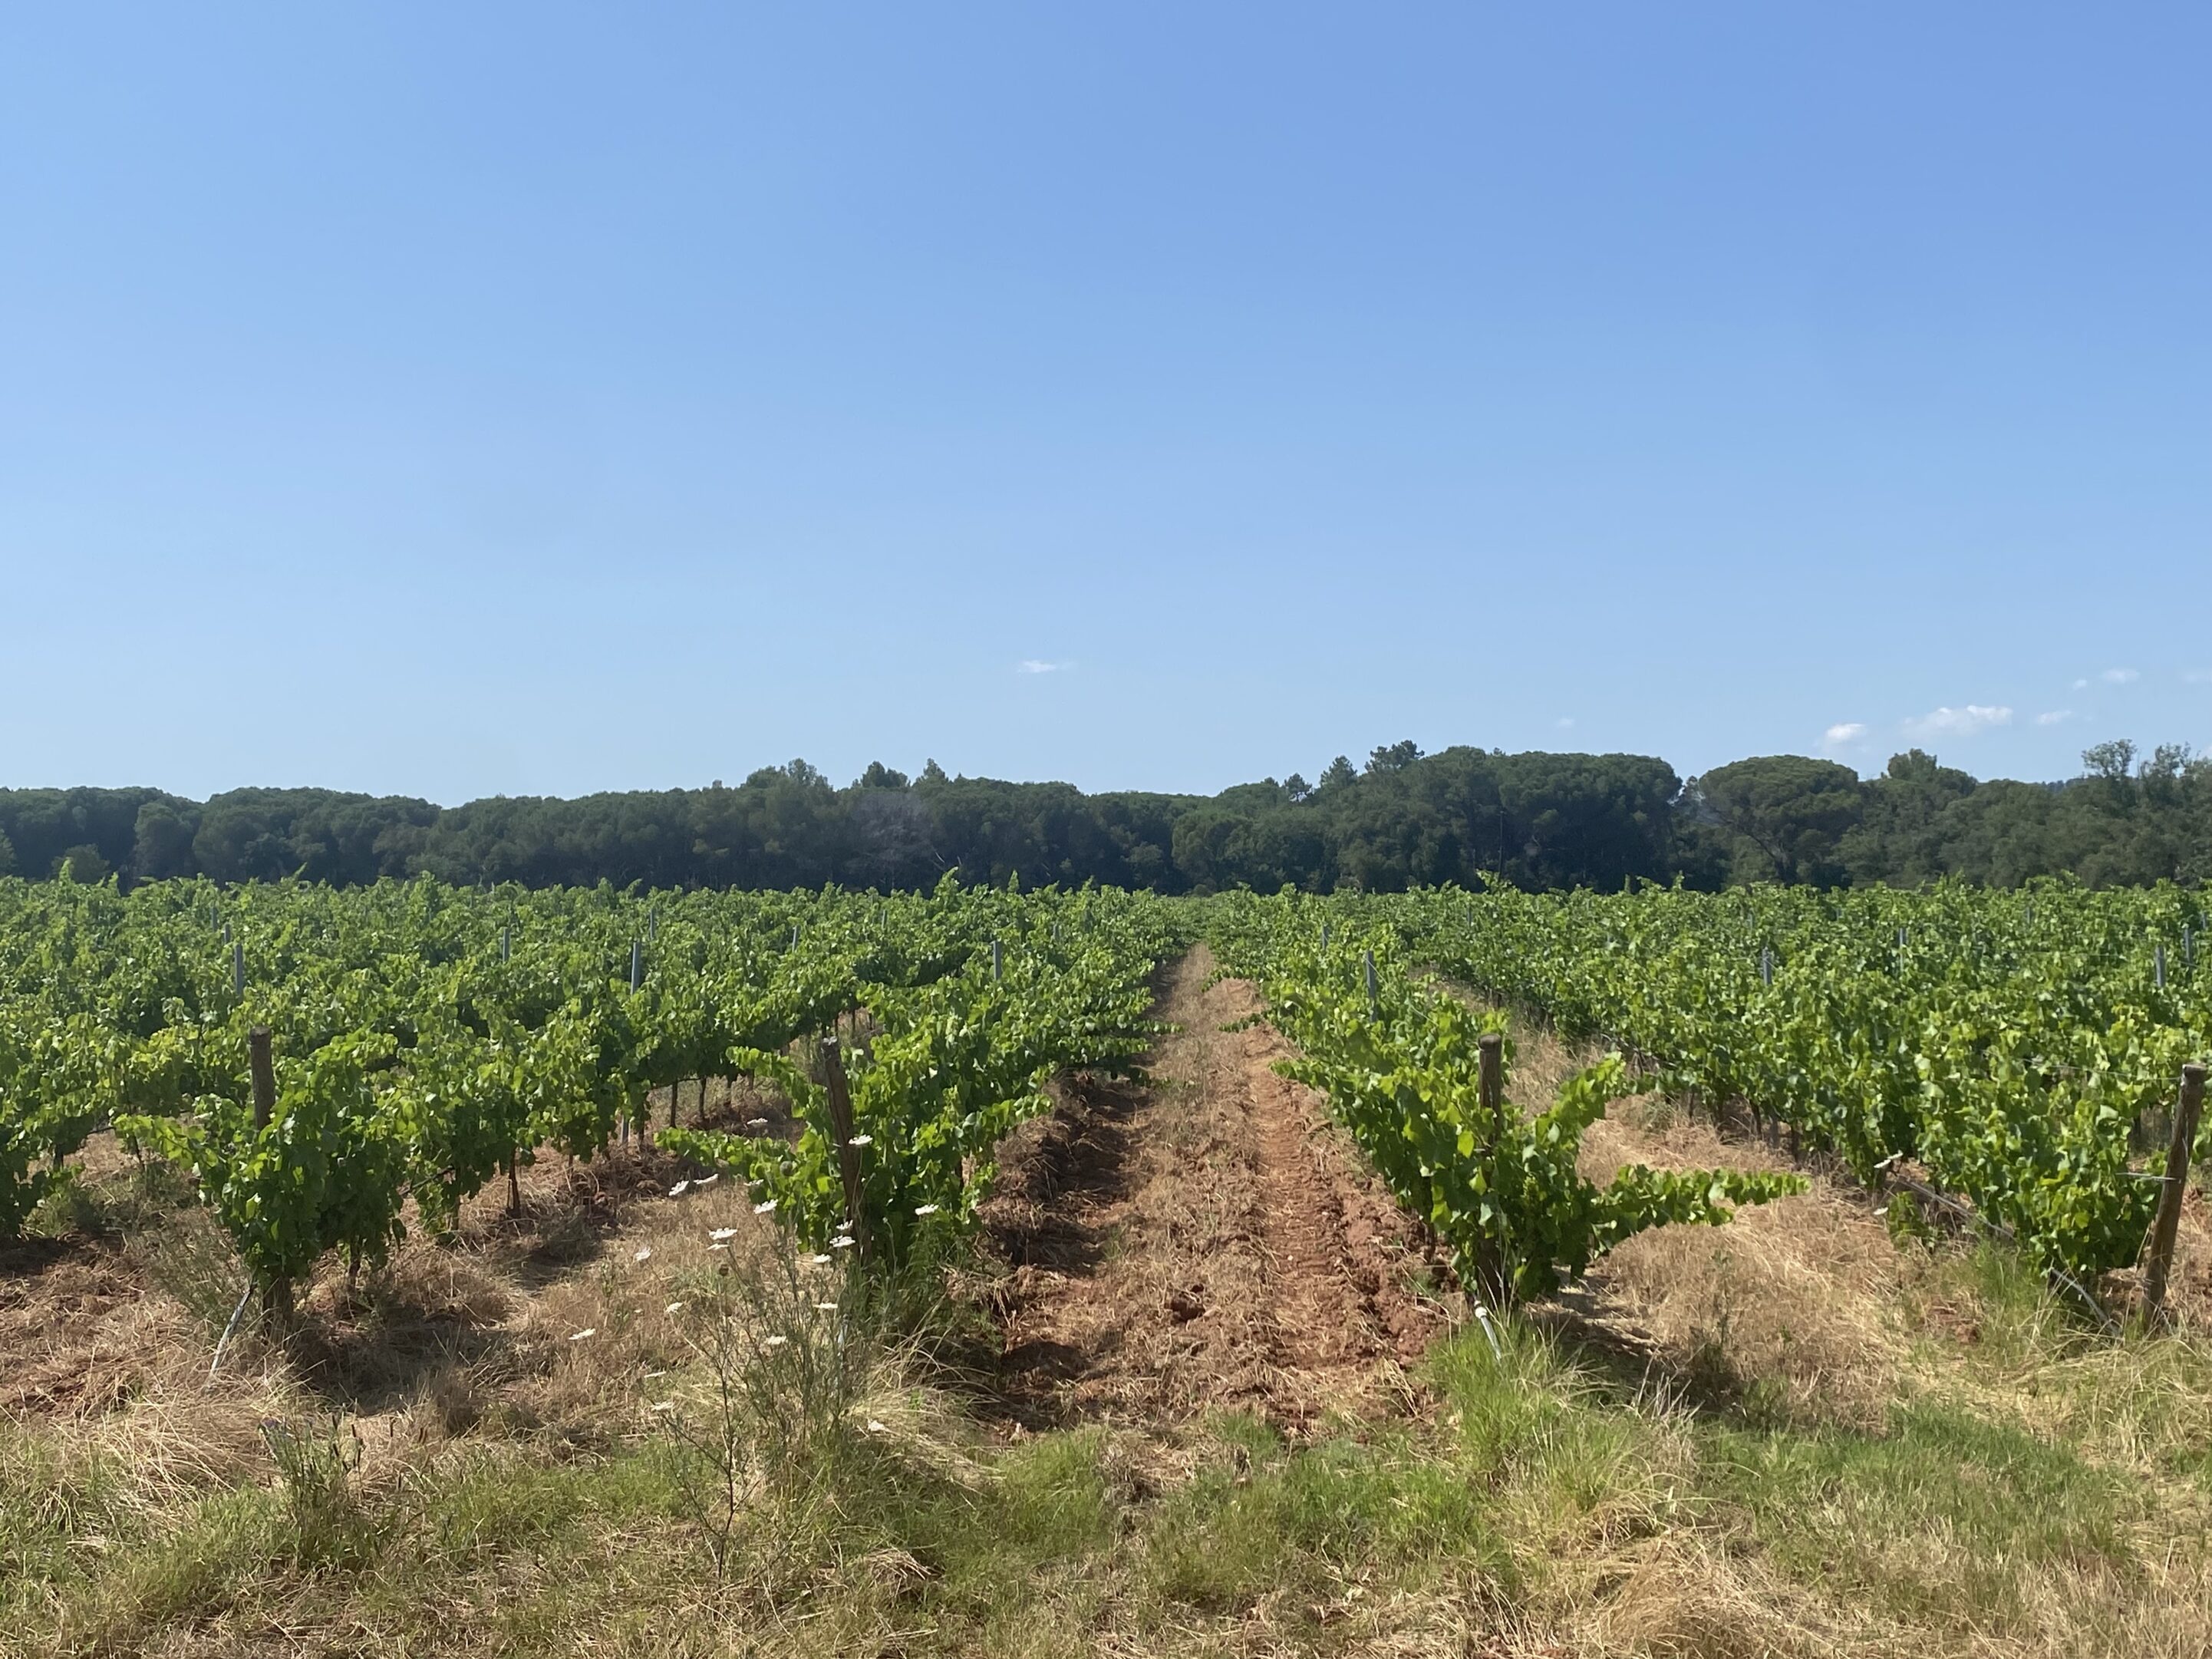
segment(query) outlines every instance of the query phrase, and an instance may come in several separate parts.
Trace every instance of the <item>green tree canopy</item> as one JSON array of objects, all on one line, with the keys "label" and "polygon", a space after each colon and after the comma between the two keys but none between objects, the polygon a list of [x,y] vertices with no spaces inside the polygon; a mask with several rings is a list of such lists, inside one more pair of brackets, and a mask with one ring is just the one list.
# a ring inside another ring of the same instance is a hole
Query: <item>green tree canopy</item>
[{"label": "green tree canopy", "polygon": [[1694,808],[1737,841],[1735,872],[1740,878],[1761,877],[1785,883],[1838,884],[1848,878],[1840,854],[1842,838],[1861,822],[1864,811],[1864,793],[1856,772],[1835,762],[1786,755],[1750,758],[1712,769],[1692,785]]}]

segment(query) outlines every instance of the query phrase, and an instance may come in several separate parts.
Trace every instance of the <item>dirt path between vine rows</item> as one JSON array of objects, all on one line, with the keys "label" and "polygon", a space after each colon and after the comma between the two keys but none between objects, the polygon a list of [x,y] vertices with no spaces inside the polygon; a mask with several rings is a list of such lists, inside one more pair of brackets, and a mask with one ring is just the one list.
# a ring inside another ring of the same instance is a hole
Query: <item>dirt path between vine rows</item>
[{"label": "dirt path between vine rows", "polygon": [[1272,1070],[1290,1047],[1265,1024],[1224,1031],[1259,1011],[1255,988],[1242,981],[1206,985],[1214,961],[1203,945],[1162,970],[1156,1017],[1172,1025],[1146,1061],[1146,1085],[1079,1078],[1065,1084],[1056,1111],[1024,1127],[1002,1151],[1001,1178],[984,1212],[990,1248],[1008,1269],[994,1292],[1005,1335],[999,1386],[1015,1420],[1036,1426],[1089,1419],[1127,1423],[1176,1419],[1221,1407],[1255,1409],[1291,1430],[1316,1426],[1330,1413],[1365,1413],[1395,1397],[1401,1370],[1448,1322],[1437,1262],[1416,1228],[1362,1167],[1312,1091]]}]

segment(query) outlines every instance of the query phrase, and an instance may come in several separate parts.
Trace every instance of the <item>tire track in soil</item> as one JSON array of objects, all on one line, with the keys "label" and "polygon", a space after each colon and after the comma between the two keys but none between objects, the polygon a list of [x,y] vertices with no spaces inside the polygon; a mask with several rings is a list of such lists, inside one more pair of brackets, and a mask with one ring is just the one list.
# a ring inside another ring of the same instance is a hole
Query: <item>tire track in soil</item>
[{"label": "tire track in soil", "polygon": [[1270,1027],[1220,1030],[1260,1011],[1255,988],[1234,980],[1207,987],[1214,961],[1202,945],[1161,971],[1156,1016],[1175,1025],[1147,1059],[1147,1085],[1079,1076],[1060,1085],[1056,1110],[1018,1130],[1002,1148],[1000,1183],[983,1209],[988,1246],[1009,1268],[994,1290],[1004,1334],[998,1384],[1009,1415],[1032,1427],[1080,1420],[1172,1421],[1224,1406],[1253,1409],[1295,1431],[1333,1411],[1371,1412],[1395,1395],[1399,1370],[1449,1322],[1443,1305],[1414,1288],[1445,1277],[1419,1231],[1361,1167],[1313,1092],[1271,1069],[1291,1049]]}]

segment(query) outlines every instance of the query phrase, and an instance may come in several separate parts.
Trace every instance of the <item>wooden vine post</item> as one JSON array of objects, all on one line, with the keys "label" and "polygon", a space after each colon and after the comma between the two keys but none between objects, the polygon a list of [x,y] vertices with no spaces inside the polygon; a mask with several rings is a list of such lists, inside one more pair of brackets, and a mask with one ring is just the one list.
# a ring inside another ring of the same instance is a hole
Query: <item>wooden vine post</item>
[{"label": "wooden vine post", "polygon": [[[249,1058],[254,1123],[257,1132],[266,1128],[273,1118],[277,1091],[274,1076],[271,1030],[267,1026],[257,1025],[249,1028]],[[264,1310],[277,1320],[289,1321],[292,1312],[291,1285],[288,1277],[278,1277],[264,1288]]]},{"label": "wooden vine post", "polygon": [[[1504,1152],[1507,1126],[1503,1087],[1503,1036],[1496,1032],[1485,1033],[1479,1037],[1478,1103],[1491,1127],[1492,1180],[1497,1159]],[[1498,1340],[1484,1304],[1486,1298],[1493,1298],[1500,1307],[1510,1299],[1504,1257],[1494,1243],[1486,1237],[1478,1254],[1478,1294],[1473,1298],[1475,1314],[1495,1354],[1498,1352]]]},{"label": "wooden vine post", "polygon": [[825,1089],[832,1129],[837,1141],[838,1166],[846,1203],[848,1224],[862,1261],[867,1260],[870,1248],[863,1210],[864,1200],[859,1148],[852,1145],[855,1131],[848,1082],[837,1036],[834,1034],[823,1040],[823,1053]]},{"label": "wooden vine post", "polygon": [[271,1029],[258,1024],[249,1030],[249,1053],[254,1121],[257,1130],[265,1128],[272,1119],[276,1096],[273,1069]]},{"label": "wooden vine post", "polygon": [[2166,1170],[2150,1238],[2144,1277],[2144,1304],[2147,1323],[2158,1324],[2166,1321],[2165,1299],[2177,1237],[2189,1163],[2203,1109],[2207,1066],[2199,1061],[2183,1066],[2179,1101],[2172,1124]]},{"label": "wooden vine post", "polygon": [[1483,1034],[1479,1040],[1479,1090],[1480,1104],[1493,1127],[1494,1145],[1503,1147],[1507,1127],[1503,1096],[1502,1035],[1495,1032]]}]

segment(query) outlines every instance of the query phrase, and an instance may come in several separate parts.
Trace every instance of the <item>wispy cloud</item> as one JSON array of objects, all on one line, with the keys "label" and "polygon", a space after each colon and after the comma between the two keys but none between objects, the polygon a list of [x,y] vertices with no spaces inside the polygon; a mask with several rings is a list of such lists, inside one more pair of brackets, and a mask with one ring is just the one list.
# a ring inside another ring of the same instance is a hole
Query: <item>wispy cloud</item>
[{"label": "wispy cloud", "polygon": [[2141,678],[2139,672],[2132,668],[2116,667],[2105,670],[2100,677],[2105,683],[2112,684],[2123,684],[2135,682]]},{"label": "wispy cloud", "polygon": [[1926,714],[1905,720],[1905,729],[1913,736],[1923,738],[1943,737],[1968,738],[1987,728],[2010,724],[2014,711],[2008,706],[1968,704],[1961,708],[1941,707]]},{"label": "wispy cloud", "polygon": [[1565,730],[1572,728],[1576,722],[1574,717],[1569,716],[1564,716],[1559,718],[1555,721],[1555,725],[1558,729]]},{"label": "wispy cloud", "polygon": [[2203,684],[2212,683],[2212,669],[2196,669],[2184,672],[2183,679],[2187,684]]},{"label": "wispy cloud", "polygon": [[2087,689],[2089,684],[2088,678],[2080,678],[2073,681],[2071,684],[2071,689],[2077,690]]},{"label": "wispy cloud", "polygon": [[1847,721],[1832,724],[1824,732],[1824,745],[1832,747],[1850,743],[1865,737],[1869,728],[1864,722]]},{"label": "wispy cloud", "polygon": [[2075,717],[2072,709],[2061,709],[2039,714],[2035,718],[2035,723],[2041,726],[2052,726],[2067,721]]},{"label": "wispy cloud", "polygon": [[1074,665],[1068,661],[1053,661],[1032,659],[1021,660],[1016,665],[1016,672],[1030,676],[1065,672],[1072,669]]}]

